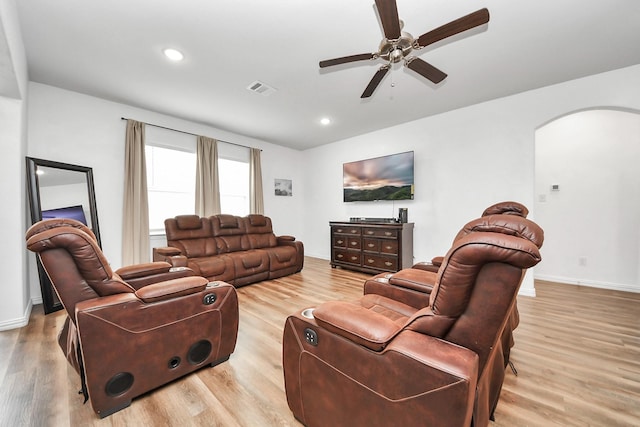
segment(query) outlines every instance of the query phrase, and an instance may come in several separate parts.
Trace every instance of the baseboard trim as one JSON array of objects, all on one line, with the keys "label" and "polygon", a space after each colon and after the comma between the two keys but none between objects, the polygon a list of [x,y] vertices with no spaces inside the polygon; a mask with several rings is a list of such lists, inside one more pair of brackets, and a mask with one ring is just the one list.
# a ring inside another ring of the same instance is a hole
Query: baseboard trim
[{"label": "baseboard trim", "polygon": [[621,284],[606,282],[583,280],[558,276],[536,275],[534,279],[571,285],[591,287],[627,292],[640,293],[640,287],[626,284]]},{"label": "baseboard trim", "polygon": [[2,331],[20,328],[25,326],[28,324],[33,305],[31,299],[28,304],[22,317],[20,318],[12,319],[0,322],[0,331]]},{"label": "baseboard trim", "polygon": [[519,289],[518,296],[525,296],[532,297],[536,297],[536,293],[535,288],[524,288],[522,287]]}]

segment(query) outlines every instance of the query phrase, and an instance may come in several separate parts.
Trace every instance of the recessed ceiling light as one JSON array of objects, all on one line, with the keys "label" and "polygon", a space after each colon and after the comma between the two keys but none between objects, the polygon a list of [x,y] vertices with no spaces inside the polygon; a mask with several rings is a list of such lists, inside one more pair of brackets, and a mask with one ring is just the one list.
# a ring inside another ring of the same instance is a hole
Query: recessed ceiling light
[{"label": "recessed ceiling light", "polygon": [[320,121],[321,124],[326,126],[330,124],[331,122],[331,120],[330,119],[325,117],[324,119],[323,117]]},{"label": "recessed ceiling light", "polygon": [[168,48],[163,50],[164,55],[168,58],[173,61],[179,61],[183,60],[184,56],[181,52],[175,49],[171,48]]}]

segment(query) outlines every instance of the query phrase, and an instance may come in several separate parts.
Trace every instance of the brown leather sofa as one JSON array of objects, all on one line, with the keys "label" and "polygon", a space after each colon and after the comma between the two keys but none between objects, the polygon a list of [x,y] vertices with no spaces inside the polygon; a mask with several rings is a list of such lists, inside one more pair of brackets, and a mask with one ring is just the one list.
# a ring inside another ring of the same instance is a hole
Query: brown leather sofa
[{"label": "brown leather sofa", "polygon": [[264,280],[277,278],[296,273],[302,270],[304,261],[304,244],[291,236],[274,236],[271,219],[266,216],[254,214],[243,217],[222,214],[206,218],[195,215],[184,215],[164,220],[168,247],[154,248],[154,260],[170,262],[174,267],[189,267],[197,274],[211,280],[222,280],[237,287]]},{"label": "brown leather sofa", "polygon": [[98,245],[92,232],[80,222],[68,219],[52,219],[36,223],[26,233],[27,247],[38,255],[67,314],[65,322],[59,336],[59,345],[70,363],[80,375],[85,400],[89,399],[94,410],[100,417],[105,417],[130,405],[132,399],[207,365],[214,366],[228,359],[235,348],[238,328],[238,303],[235,287],[222,282],[210,283],[207,279],[197,276],[189,268],[173,269],[169,263],[157,262],[128,267],[113,272]]},{"label": "brown leather sofa", "polygon": [[[478,230],[458,239],[445,257],[427,306],[417,307],[377,294],[366,294],[357,302],[333,301],[293,314],[286,320],[283,338],[283,363],[286,394],[289,406],[295,417],[307,426],[355,426],[389,425],[486,426],[499,396],[504,376],[502,336],[515,303],[517,293],[526,269],[537,264],[541,259],[537,246],[529,240],[515,235]],[[526,219],[526,227],[540,228]],[[531,233],[523,228],[522,235]]]}]

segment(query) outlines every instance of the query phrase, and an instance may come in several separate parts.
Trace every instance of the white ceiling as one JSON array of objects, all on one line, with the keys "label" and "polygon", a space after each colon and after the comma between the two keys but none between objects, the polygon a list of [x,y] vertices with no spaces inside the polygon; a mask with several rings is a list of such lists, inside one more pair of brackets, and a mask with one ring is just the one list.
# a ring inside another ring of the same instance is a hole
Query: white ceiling
[{"label": "white ceiling", "polygon": [[[296,149],[305,149],[484,101],[606,71],[640,63],[640,0],[548,0],[526,1],[502,0],[397,0],[398,11],[407,31],[415,37],[485,6],[490,12],[490,23],[419,51],[419,57],[447,73],[449,77],[437,86],[397,63],[370,99],[363,100],[359,97],[383,60],[358,62],[319,70],[318,61],[347,55],[376,52],[383,35],[373,0],[118,0],[98,1],[76,0],[16,0],[31,80],[198,122]],[[256,79],[278,90],[267,97],[245,89]],[[160,52],[166,47],[174,47],[186,54],[182,63],[170,63]],[[323,127],[318,121],[325,116],[332,119],[332,125]]]}]

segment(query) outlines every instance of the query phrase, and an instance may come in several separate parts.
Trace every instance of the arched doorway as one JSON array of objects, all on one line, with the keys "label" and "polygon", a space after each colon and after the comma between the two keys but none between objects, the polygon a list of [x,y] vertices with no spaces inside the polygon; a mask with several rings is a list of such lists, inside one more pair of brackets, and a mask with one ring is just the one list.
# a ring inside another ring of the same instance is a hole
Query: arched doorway
[{"label": "arched doorway", "polygon": [[544,261],[536,269],[536,278],[561,282],[629,291],[640,292],[640,114],[636,111],[613,109],[591,109],[568,114],[545,124],[535,131],[535,218],[545,228]]}]

